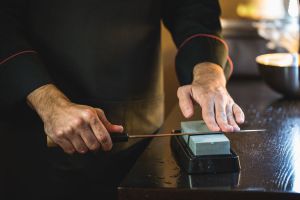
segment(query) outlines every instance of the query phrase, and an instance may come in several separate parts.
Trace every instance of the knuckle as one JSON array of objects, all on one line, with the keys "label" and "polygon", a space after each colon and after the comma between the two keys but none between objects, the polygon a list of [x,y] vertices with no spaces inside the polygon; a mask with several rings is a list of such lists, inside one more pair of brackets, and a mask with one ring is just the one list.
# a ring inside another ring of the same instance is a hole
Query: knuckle
[{"label": "knuckle", "polygon": [[54,135],[58,138],[63,138],[65,136],[65,132],[62,130],[56,130],[54,133]]},{"label": "knuckle", "polygon": [[89,109],[84,110],[83,113],[82,112],[84,118],[88,120],[89,120],[93,119],[95,115],[95,111],[94,110],[89,108]]},{"label": "knuckle", "polygon": [[98,108],[97,110],[101,113],[99,114],[105,115],[105,113],[102,109]]},{"label": "knuckle", "polygon": [[77,127],[79,127],[83,125],[84,124],[84,120],[82,118],[78,117],[79,118],[75,118],[72,123],[72,126]]},{"label": "knuckle", "polygon": [[73,133],[73,129],[72,126],[66,126],[64,129],[63,133],[66,135],[69,135]]},{"label": "knuckle", "polygon": [[54,133],[55,136],[59,139],[61,139],[69,136],[73,134],[73,128],[70,126],[66,126],[68,127],[64,127],[63,129],[56,130]]}]

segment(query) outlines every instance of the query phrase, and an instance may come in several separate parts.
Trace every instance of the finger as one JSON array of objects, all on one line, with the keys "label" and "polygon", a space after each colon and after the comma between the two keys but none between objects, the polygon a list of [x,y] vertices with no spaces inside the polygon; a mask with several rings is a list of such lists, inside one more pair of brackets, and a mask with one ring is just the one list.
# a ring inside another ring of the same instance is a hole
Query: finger
[{"label": "finger", "polygon": [[193,115],[194,112],[193,107],[193,103],[191,97],[191,86],[183,86],[178,89],[177,94],[179,101],[179,105],[182,112],[184,116],[184,117],[189,118]]},{"label": "finger", "polygon": [[223,132],[229,132],[233,131],[233,127],[232,126],[228,124],[227,117],[225,109],[225,102],[222,100],[216,100],[215,105],[216,115],[216,119],[218,124]]},{"label": "finger", "polygon": [[59,138],[50,137],[49,135],[49,138],[62,148],[65,153],[72,154],[76,151],[74,146],[73,146],[71,142],[64,138],[58,139]]},{"label": "finger", "polygon": [[84,141],[82,139],[79,134],[75,133],[71,134],[70,133],[67,137],[70,142],[71,142],[75,149],[78,153],[86,153],[88,150],[87,146],[86,146]]},{"label": "finger", "polygon": [[98,117],[94,117],[94,119],[90,121],[90,126],[99,143],[101,144],[101,148],[105,151],[107,151],[111,150],[112,146],[112,142],[109,134],[107,130]]},{"label": "finger", "polygon": [[202,117],[206,124],[208,128],[212,131],[220,131],[220,129],[217,123],[216,122],[215,118],[214,105],[212,102],[213,101],[210,101],[206,103],[202,105],[201,104],[202,112]]},{"label": "finger", "polygon": [[228,123],[234,128],[234,131],[239,131],[240,129],[236,122],[234,118],[232,108],[233,110],[233,104],[228,104],[226,107],[226,111]]},{"label": "finger", "polygon": [[104,111],[98,108],[96,110],[98,116],[100,120],[103,124],[109,133],[110,132],[118,132],[122,133],[124,130],[123,126],[119,125],[115,125],[110,123],[107,119],[105,115]]},{"label": "finger", "polygon": [[244,113],[240,107],[236,104],[233,105],[233,110],[234,116],[237,122],[237,123],[242,124],[240,123],[244,123],[245,117]]},{"label": "finger", "polygon": [[89,126],[83,126],[81,130],[83,130],[79,133],[82,139],[89,150],[93,151],[97,151],[101,146],[97,139],[92,130]]}]

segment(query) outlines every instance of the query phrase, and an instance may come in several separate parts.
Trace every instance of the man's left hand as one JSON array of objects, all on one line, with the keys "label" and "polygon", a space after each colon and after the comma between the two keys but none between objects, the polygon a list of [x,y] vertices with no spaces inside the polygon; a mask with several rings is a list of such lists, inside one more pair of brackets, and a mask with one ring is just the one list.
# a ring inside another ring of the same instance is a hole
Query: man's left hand
[{"label": "man's left hand", "polygon": [[180,108],[184,116],[187,118],[191,117],[194,113],[193,103],[195,102],[201,106],[202,110],[202,115],[203,119],[208,127],[212,131],[217,131],[230,132],[240,130],[238,125],[244,122],[245,118],[244,114],[241,108],[237,105],[229,94],[226,88],[226,79],[224,75],[223,69],[219,66],[215,64],[211,63],[202,63],[195,66],[193,76],[194,74],[194,79],[192,84],[183,86],[178,88],[177,94],[179,101]]}]

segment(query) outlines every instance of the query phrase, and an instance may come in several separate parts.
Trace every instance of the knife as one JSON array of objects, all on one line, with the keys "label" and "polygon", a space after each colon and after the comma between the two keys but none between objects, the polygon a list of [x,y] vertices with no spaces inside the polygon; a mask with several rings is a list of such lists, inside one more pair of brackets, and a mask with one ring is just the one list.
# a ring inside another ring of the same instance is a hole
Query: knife
[{"label": "knife", "polygon": [[[187,135],[191,136],[198,135],[203,135],[220,134],[224,134],[224,132],[219,132],[221,131],[215,132],[211,131],[205,132],[195,132],[191,133],[181,132],[181,130],[172,130],[171,133],[153,134],[144,134],[134,135],[130,135],[127,133],[110,133],[110,136],[113,143],[125,142],[129,141],[129,139],[148,138],[166,137],[177,136],[182,136]],[[264,132],[267,130],[265,129],[250,129],[246,130],[242,130],[231,132],[226,132],[229,133],[240,133],[259,132]],[[57,146],[48,136],[47,138],[47,145],[48,147],[52,147]]]},{"label": "knife", "polygon": [[[183,132],[183,133],[179,130],[174,130],[170,133],[158,134],[148,134],[134,135],[130,135],[127,133],[110,133],[111,138],[113,143],[120,142],[125,142],[129,141],[129,139],[148,138],[166,137],[175,136],[182,136],[187,135],[191,136],[200,135],[222,134],[224,134],[224,132],[219,132],[221,131],[215,132],[211,131],[207,132],[197,132],[189,133]],[[265,129],[251,129],[247,130],[242,130],[231,132],[226,132],[229,133],[240,133],[259,132],[264,132],[267,130]]]}]

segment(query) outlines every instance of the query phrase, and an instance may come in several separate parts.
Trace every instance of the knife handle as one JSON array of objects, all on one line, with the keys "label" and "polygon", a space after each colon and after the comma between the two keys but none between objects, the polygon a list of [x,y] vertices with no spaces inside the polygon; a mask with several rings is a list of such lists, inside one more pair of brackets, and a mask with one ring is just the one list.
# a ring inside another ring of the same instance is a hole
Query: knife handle
[{"label": "knife handle", "polygon": [[[129,137],[130,136],[126,133],[110,133],[110,136],[113,143],[126,142],[128,141]],[[57,147],[58,145],[56,143],[55,144],[53,140],[47,136],[47,146],[50,147]]]},{"label": "knife handle", "polygon": [[129,140],[129,135],[126,133],[116,133],[112,132],[114,133],[110,133],[110,136],[113,143],[126,142]]}]

